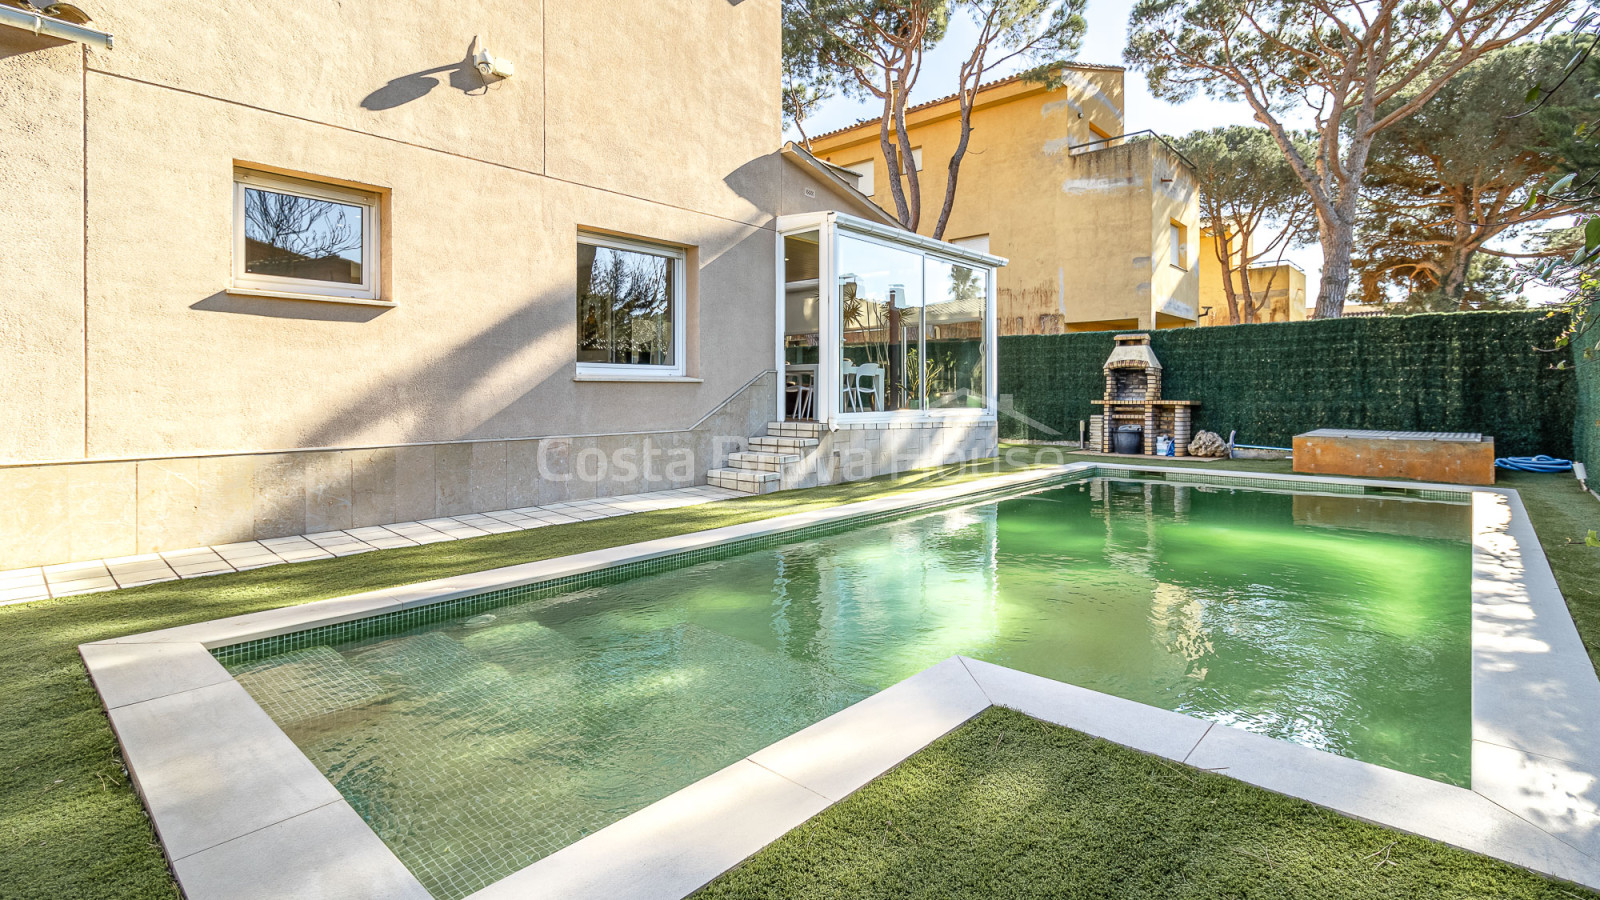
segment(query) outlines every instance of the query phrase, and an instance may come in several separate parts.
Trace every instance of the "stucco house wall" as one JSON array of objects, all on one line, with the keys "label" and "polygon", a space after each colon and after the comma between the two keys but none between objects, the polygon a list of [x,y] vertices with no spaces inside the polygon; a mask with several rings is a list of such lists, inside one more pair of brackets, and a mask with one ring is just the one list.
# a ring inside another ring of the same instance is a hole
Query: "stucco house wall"
[{"label": "stucco house wall", "polygon": [[[603,5],[475,0],[448,9],[366,0],[327,4],[126,0],[94,7],[95,26],[117,36],[111,52],[0,27],[0,98],[15,126],[0,131],[0,221],[15,251],[0,255],[0,493],[0,568],[140,553],[703,483],[706,469],[775,416],[775,215],[808,202],[845,203],[780,158],[778,1],[618,0]],[[366,188],[382,196],[382,307],[230,294],[235,167]],[[575,378],[577,233],[582,229],[670,244],[686,252],[686,378],[651,382],[597,382]],[[516,64],[515,76],[486,85],[469,58],[479,46]],[[582,461],[605,459],[600,478],[574,478]]]},{"label": "stucco house wall", "polygon": [[[990,250],[1011,260],[997,275],[1001,334],[1052,333],[1080,330],[1141,328],[1193,324],[1199,282],[1192,271],[1167,271],[1168,225],[1176,218],[1188,228],[1190,270],[1198,243],[1198,205],[1194,181],[1186,166],[1160,143],[1105,141],[1124,133],[1124,73],[1120,67],[1072,64],[1055,88],[1021,78],[1005,79],[979,90],[972,117],[973,129],[959,175],[957,198],[943,239],[957,241],[987,235]],[[925,103],[907,114],[910,145],[922,148],[920,233],[933,234],[948,181],[947,163],[959,139],[959,110],[954,98]],[[845,167],[872,162],[874,201],[894,211],[877,125],[870,122],[817,137],[812,146],[818,156]]]}]

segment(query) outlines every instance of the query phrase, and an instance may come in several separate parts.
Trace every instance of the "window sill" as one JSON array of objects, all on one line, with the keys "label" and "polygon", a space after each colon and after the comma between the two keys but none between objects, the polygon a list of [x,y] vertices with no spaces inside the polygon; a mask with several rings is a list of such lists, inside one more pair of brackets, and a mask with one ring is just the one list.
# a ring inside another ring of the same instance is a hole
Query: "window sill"
[{"label": "window sill", "polygon": [[1169,263],[1169,268],[1174,269],[1181,272],[1185,272],[1189,271],[1188,267],[1175,264]]},{"label": "window sill", "polygon": [[666,375],[588,374],[577,374],[571,379],[575,382],[606,382],[629,383],[689,383],[696,384],[703,383],[703,379],[685,376]]},{"label": "window sill", "polygon": [[397,304],[394,301],[368,298],[344,297],[322,294],[281,291],[234,287],[229,286],[224,291],[227,295],[311,301],[355,305],[386,307],[393,307]]}]

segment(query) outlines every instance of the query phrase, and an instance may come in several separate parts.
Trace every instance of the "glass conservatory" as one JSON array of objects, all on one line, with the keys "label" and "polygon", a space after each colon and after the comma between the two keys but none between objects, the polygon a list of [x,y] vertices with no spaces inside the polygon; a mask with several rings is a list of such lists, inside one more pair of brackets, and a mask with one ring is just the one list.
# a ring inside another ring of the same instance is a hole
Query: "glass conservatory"
[{"label": "glass conservatory", "polygon": [[995,410],[995,271],[1006,259],[836,212],[782,216],[779,221],[778,359],[780,405],[789,419],[840,424],[993,417]]}]

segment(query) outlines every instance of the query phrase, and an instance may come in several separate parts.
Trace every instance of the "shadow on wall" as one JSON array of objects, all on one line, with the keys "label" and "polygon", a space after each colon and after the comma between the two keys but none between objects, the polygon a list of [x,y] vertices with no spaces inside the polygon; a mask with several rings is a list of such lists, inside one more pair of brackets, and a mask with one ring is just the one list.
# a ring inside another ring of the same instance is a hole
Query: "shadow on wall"
[{"label": "shadow on wall", "polygon": [[220,291],[191,305],[191,309],[199,311],[232,313],[273,318],[289,318],[320,321],[365,323],[389,311],[390,307],[336,304],[319,301],[278,298],[262,298],[231,294],[225,291]]},{"label": "shadow on wall", "polygon": [[371,111],[378,111],[392,109],[421,98],[440,85],[440,80],[437,76],[448,74],[448,81],[451,87],[467,95],[486,86],[473,63],[473,49],[471,44],[462,60],[452,64],[443,65],[396,77],[361,100],[361,107]]},{"label": "shadow on wall", "polygon": [[[168,494],[147,510],[142,499],[137,552],[309,533],[697,484],[773,416],[774,375],[753,370],[707,372],[705,386],[662,386],[703,396],[680,421],[659,423],[660,433],[630,436],[504,437],[550,431],[584,431],[582,421],[544,424],[551,403],[575,403],[571,361],[576,331],[574,292],[561,285],[528,295],[508,311],[448,345],[417,346],[383,372],[362,372],[356,363],[327,375],[352,388],[336,401],[315,407],[314,419],[284,423],[292,431],[276,436],[277,447],[333,447],[398,444],[361,450],[306,451],[204,459],[169,459],[139,464],[140,494]],[[381,315],[446,315],[455,298],[431,298],[390,309],[232,296],[220,292],[190,306],[193,310],[327,321],[350,342],[364,339],[359,327]],[[737,281],[738,274],[719,275],[719,268],[749,263],[749,254],[702,261],[701,279]],[[627,409],[618,409],[617,420],[594,430],[643,431]]]}]

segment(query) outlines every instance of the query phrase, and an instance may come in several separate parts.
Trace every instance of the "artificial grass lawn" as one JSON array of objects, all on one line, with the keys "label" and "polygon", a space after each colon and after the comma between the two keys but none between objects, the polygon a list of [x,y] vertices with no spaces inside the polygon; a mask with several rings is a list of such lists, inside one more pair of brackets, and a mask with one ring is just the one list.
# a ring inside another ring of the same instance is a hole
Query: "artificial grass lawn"
[{"label": "artificial grass lawn", "polygon": [[803,824],[697,893],[694,900],[830,900],[996,898],[1307,898],[1560,898],[1592,896],[1588,892],[1435,842],[1382,829],[1217,775],[1174,764],[1005,709],[990,709],[843,801]]},{"label": "artificial grass lawn", "polygon": [[[115,739],[75,649],[80,643],[727,525],[992,474],[994,467],[962,472],[953,467],[870,481],[416,547],[392,550],[0,608],[0,806],[0,895],[9,898],[170,898],[178,894],[149,823],[124,774]],[[1568,550],[1560,541],[1581,536],[1600,519],[1600,503],[1581,493],[1570,476],[1520,475],[1506,483],[1521,490],[1593,656],[1600,647],[1600,550]],[[1284,472],[1287,463],[1240,460],[1211,464],[1164,460],[1163,464]],[[1143,852],[1149,865],[1164,866],[1165,845],[1155,841]],[[1000,471],[1030,465],[1035,450],[1023,447]],[[1274,796],[1240,784],[1239,790],[1270,806]],[[1010,852],[994,859],[968,859],[978,870],[1002,863]],[[1398,837],[1373,826],[1347,824],[1390,840]],[[1128,862],[1108,857],[1092,864],[1112,868]],[[1475,866],[1493,868],[1499,865],[1473,857]]]}]

